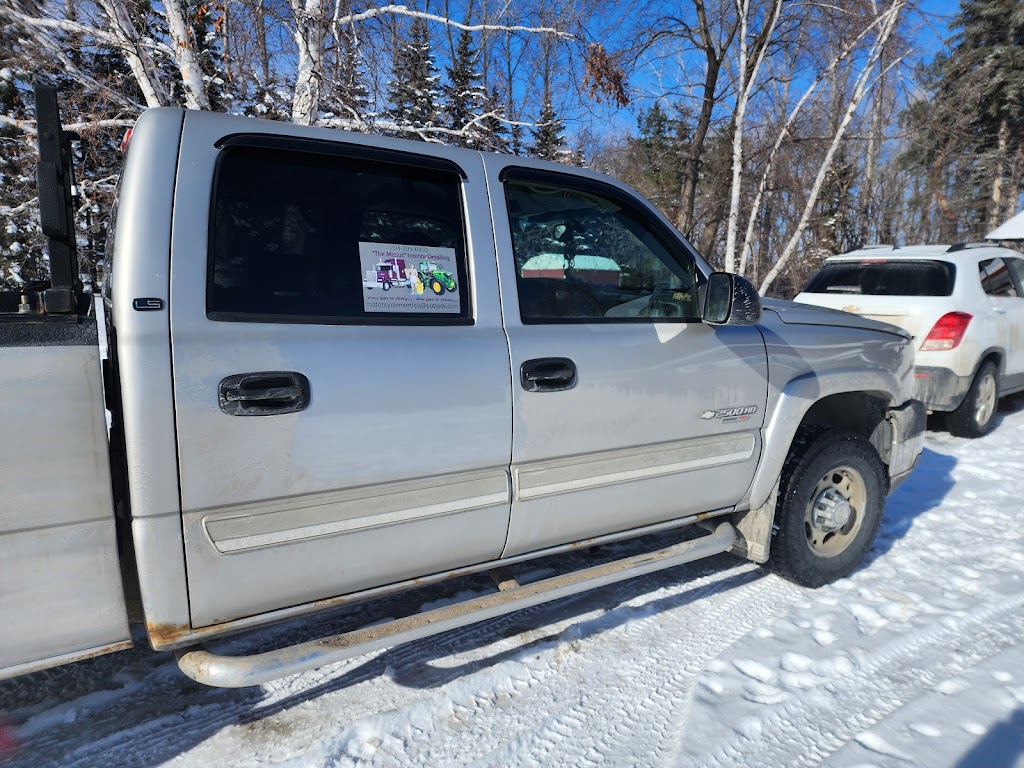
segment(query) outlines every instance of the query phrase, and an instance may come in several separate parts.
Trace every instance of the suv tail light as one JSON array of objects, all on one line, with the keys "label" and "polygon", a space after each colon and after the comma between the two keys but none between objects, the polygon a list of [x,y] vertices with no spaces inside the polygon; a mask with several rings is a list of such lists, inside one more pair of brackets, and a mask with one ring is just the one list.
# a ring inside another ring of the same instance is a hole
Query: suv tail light
[{"label": "suv tail light", "polygon": [[956,348],[961,341],[969,323],[972,318],[972,314],[961,312],[950,312],[941,317],[935,324],[920,347],[920,351],[931,351],[950,350]]}]

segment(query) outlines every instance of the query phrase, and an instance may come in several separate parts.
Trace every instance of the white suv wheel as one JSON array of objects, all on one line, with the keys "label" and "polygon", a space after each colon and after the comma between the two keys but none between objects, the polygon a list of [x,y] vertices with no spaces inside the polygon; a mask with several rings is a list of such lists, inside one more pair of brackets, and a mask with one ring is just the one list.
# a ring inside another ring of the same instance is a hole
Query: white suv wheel
[{"label": "white suv wheel", "polygon": [[952,434],[961,437],[974,438],[983,436],[992,429],[997,406],[999,385],[996,363],[990,360],[982,364],[970,388],[959,407],[947,415],[947,426]]}]

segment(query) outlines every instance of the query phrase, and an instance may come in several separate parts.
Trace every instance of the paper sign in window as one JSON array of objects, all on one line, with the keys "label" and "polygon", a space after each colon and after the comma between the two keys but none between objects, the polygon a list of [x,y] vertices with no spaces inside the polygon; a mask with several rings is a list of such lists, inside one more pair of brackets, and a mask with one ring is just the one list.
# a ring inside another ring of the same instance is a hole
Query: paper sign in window
[{"label": "paper sign in window", "polygon": [[461,296],[455,250],[451,248],[418,245],[360,242],[359,248],[363,293],[363,308],[367,312],[418,313],[434,313],[457,314],[461,312]]}]

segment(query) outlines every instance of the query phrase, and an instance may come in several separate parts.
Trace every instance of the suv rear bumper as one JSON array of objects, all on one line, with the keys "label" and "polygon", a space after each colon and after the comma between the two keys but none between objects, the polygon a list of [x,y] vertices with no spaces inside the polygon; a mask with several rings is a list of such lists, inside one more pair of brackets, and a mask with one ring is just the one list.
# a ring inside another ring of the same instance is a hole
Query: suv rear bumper
[{"label": "suv rear bumper", "polygon": [[951,369],[936,367],[927,367],[917,366],[915,370],[915,390],[914,397],[923,403],[928,410],[947,412],[955,410],[962,402],[972,384],[972,377],[963,377],[956,375]]}]

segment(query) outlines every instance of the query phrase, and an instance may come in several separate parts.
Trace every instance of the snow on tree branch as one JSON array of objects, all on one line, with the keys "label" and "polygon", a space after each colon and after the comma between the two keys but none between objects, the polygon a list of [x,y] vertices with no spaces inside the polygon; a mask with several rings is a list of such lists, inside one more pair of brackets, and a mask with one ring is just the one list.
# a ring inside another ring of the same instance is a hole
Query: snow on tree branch
[{"label": "snow on tree branch", "polygon": [[[112,127],[132,127],[136,121],[132,119],[97,119],[63,124],[63,130],[80,133]],[[35,121],[19,120],[0,114],[0,124],[7,125],[28,135],[35,136],[37,132]]]},{"label": "snow on tree branch", "polygon": [[578,39],[577,35],[559,30],[551,27],[535,27],[519,25],[481,24],[469,24],[461,23],[447,17],[423,11],[414,10],[402,5],[388,5],[339,18],[337,22],[341,25],[367,20],[386,14],[400,15],[434,21],[458,29],[468,31],[495,31],[520,32],[538,34],[547,34],[567,39]]}]

